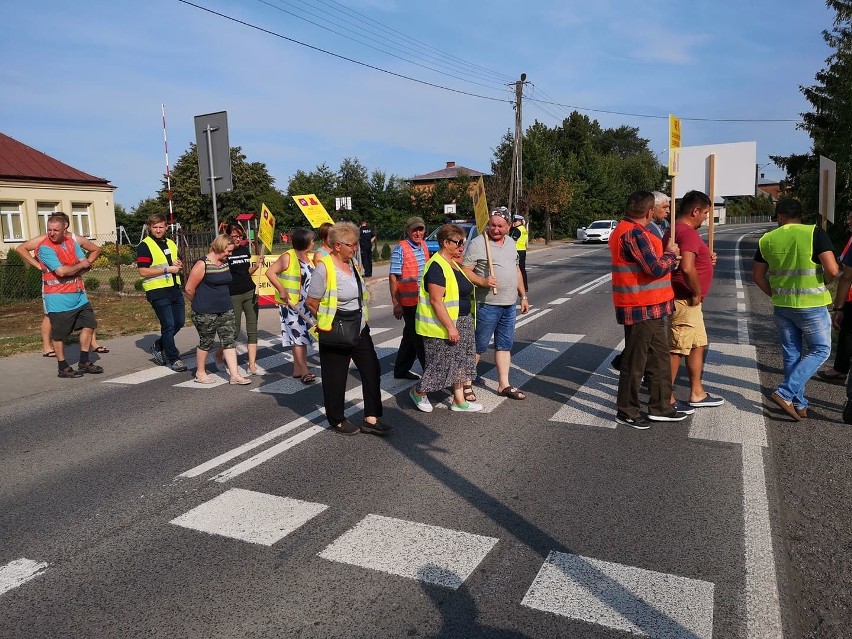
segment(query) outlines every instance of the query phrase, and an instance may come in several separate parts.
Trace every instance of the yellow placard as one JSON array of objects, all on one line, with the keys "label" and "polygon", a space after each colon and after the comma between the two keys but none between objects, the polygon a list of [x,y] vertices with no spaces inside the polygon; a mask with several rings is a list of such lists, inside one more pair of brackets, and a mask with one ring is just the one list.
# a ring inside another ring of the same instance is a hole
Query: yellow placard
[{"label": "yellow placard", "polygon": [[258,234],[258,239],[261,241],[268,251],[272,251],[272,246],[274,239],[274,235],[275,219],[265,204],[262,204],[262,209],[260,219]]},{"label": "yellow placard", "polygon": [[679,173],[680,159],[681,135],[681,121],[676,116],[669,114],[669,153],[668,172],[669,176],[677,176]]},{"label": "yellow placard", "polygon": [[294,200],[313,228],[317,228],[326,222],[334,224],[334,221],[314,194],[308,194],[304,195],[298,195],[292,196]]},{"label": "yellow placard", "polygon": [[[255,284],[257,292],[260,298],[261,306],[275,305],[274,298],[275,294],[275,290],[266,277],[266,271],[280,256],[280,254],[264,255],[263,260],[258,269],[251,276]],[[258,255],[251,255],[251,265],[257,264],[259,259]],[[307,260],[313,263],[313,250],[307,253]]]},{"label": "yellow placard", "polygon": [[475,190],[473,194],[475,217],[477,228],[480,234],[483,233],[488,221],[489,215],[486,198],[483,178],[480,176]]}]

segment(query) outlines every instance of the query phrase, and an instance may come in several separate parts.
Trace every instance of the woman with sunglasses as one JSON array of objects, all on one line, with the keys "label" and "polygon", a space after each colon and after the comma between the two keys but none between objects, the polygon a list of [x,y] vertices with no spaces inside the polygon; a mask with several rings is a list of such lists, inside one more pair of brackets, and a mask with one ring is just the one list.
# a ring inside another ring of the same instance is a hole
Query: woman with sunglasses
[{"label": "woman with sunglasses", "polygon": [[[317,319],[320,332],[319,347],[323,395],[326,415],[332,429],[343,434],[352,435],[362,432],[385,436],[392,428],[378,420],[382,415],[379,362],[370,334],[367,307],[368,295],[366,285],[355,267],[353,259],[359,248],[359,231],[353,223],[340,222],[331,227],[328,235],[329,255],[322,258],[313,274],[306,302],[307,306]],[[344,399],[350,361],[354,362],[360,374],[364,403],[364,416],[362,425],[358,427],[346,420],[344,413]],[[352,347],[324,345],[322,333],[331,331],[334,319],[360,317],[360,333],[356,344]]]},{"label": "woman with sunglasses", "polygon": [[[251,277],[259,267],[259,262],[251,263],[251,250],[244,228],[238,223],[234,222],[226,225],[224,231],[234,242],[233,252],[228,256],[228,264],[232,279],[229,290],[235,316],[235,338],[239,336],[242,318],[245,314],[247,341],[247,375],[265,375],[266,371],[256,363],[258,344],[258,306],[255,283]],[[221,347],[216,351],[215,358],[218,364],[223,361],[223,352]]]},{"label": "woman with sunglasses", "polygon": [[453,393],[452,411],[473,412],[482,410],[483,406],[477,402],[471,384],[476,372],[474,320],[475,306],[472,302],[475,286],[496,286],[496,279],[467,275],[459,266],[464,253],[465,231],[455,224],[446,224],[437,231],[439,250],[424,267],[415,319],[416,332],[423,336],[426,356],[426,366],[421,380],[408,392],[419,411],[428,412],[434,410],[426,394],[451,386]]}]

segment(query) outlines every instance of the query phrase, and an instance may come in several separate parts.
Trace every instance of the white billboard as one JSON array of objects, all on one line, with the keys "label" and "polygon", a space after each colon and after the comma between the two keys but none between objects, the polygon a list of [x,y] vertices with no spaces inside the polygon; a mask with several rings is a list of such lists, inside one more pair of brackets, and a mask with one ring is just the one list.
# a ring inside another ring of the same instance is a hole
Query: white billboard
[{"label": "white billboard", "polygon": [[675,182],[676,191],[674,196],[677,200],[690,190],[699,190],[709,195],[711,189],[710,156],[715,154],[715,195],[723,197],[747,195],[754,195],[756,187],[755,181],[756,173],[756,142],[734,143],[685,147],[681,147],[679,173]]},{"label": "white billboard", "polygon": [[836,163],[824,156],[820,156],[819,173],[819,209],[820,215],[834,224],[835,212],[836,170]]}]

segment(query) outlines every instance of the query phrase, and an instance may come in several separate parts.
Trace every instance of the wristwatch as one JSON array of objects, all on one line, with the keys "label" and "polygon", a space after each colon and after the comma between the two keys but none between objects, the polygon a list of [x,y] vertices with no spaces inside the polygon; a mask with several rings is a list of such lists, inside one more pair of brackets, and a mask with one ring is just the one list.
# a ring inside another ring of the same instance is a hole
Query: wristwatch
[{"label": "wristwatch", "polygon": [[528,300],[528,296],[526,295],[524,295],[519,299],[524,300]]}]

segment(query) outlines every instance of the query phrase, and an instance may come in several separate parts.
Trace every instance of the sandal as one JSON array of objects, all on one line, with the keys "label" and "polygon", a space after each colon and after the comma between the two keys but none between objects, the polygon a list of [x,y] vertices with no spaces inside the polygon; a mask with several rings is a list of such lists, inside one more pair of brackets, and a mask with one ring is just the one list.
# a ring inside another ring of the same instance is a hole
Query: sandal
[{"label": "sandal", "polygon": [[92,350],[92,352],[102,354],[111,352],[109,350],[109,349],[102,346],[98,346],[98,347]]},{"label": "sandal", "polygon": [[252,383],[251,379],[240,376],[235,377],[231,377],[228,383],[231,385],[248,385]]},{"label": "sandal", "polygon": [[42,356],[46,358],[56,357],[56,354],[54,350],[51,350],[47,352],[44,352]]},{"label": "sandal", "polygon": [[464,398],[466,402],[476,402],[477,398],[472,388],[472,384],[467,384],[462,386],[463,394]]},{"label": "sandal", "polygon": [[314,374],[309,373],[302,376],[298,376],[297,379],[300,379],[303,384],[308,385],[312,384],[316,382],[317,378]]},{"label": "sandal", "polygon": [[209,375],[205,375],[204,377],[200,377],[196,376],[194,379],[195,382],[201,384],[214,384],[217,380],[213,377]]},{"label": "sandal", "polygon": [[523,392],[512,386],[508,386],[497,393],[502,396],[517,400],[522,400],[526,399],[526,395]]}]

